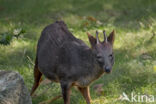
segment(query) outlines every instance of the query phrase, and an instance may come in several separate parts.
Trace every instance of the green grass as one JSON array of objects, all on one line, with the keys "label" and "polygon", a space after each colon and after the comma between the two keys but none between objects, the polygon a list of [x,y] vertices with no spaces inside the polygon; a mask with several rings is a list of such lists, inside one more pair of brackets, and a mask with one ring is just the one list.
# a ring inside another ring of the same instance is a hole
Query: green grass
[{"label": "green grass", "polygon": [[[22,38],[12,40],[10,45],[4,46],[0,44],[0,70],[10,70],[17,71],[23,76],[25,83],[29,90],[31,89],[33,82],[33,63],[35,58],[37,41],[43,28],[47,25],[52,23],[57,20],[61,19],[65,21],[68,26],[70,30],[76,37],[81,39],[89,45],[88,38],[87,40],[86,32],[91,32],[89,33],[95,34],[95,30],[101,31],[105,28],[107,35],[114,29],[116,32],[116,37],[114,46],[115,60],[115,64],[113,68],[113,72],[109,75],[105,75],[96,81],[91,85],[91,94],[94,104],[129,104],[129,102],[117,100],[122,93],[124,92],[129,95],[133,92],[142,94],[153,95],[156,97],[156,69],[154,72],[154,66],[156,66],[156,37],[152,38],[153,32],[156,32],[156,0],[65,0],[24,0],[26,1],[18,0],[0,0],[0,33],[11,32],[16,29],[21,28],[26,31]],[[61,93],[59,84],[54,83],[51,87],[48,92],[43,94],[43,95],[33,99],[33,104],[37,104],[42,101],[47,100]],[[71,98],[71,104],[86,104],[83,98],[79,92],[73,88]],[[96,93],[93,86],[100,83],[104,83],[103,90],[104,90],[101,96]],[[36,93],[38,94],[48,87],[43,85],[37,89]],[[59,99],[54,102],[54,104],[62,104],[63,100]],[[152,58],[143,59],[143,54],[146,54]],[[102,41],[102,35],[101,38]]]}]

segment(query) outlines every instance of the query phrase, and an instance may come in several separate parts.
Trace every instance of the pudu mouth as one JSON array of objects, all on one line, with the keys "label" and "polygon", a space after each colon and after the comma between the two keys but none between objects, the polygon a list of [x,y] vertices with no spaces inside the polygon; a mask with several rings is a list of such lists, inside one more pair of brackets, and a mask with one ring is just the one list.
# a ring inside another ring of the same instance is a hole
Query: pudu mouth
[{"label": "pudu mouth", "polygon": [[105,71],[107,74],[110,74],[112,71],[107,72]]},{"label": "pudu mouth", "polygon": [[108,74],[112,72],[112,68],[106,67],[104,68],[104,72]]}]

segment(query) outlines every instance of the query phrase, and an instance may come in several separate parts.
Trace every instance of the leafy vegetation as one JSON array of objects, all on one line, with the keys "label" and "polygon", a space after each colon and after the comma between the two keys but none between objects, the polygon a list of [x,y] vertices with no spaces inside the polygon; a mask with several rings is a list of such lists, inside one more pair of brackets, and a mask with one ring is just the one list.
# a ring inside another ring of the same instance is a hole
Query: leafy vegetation
[{"label": "leafy vegetation", "polygon": [[14,37],[16,37],[18,40],[19,36],[20,36],[25,33],[25,30],[24,30],[20,28],[18,29],[16,29],[12,32],[14,33],[8,33],[8,32],[1,34],[0,39],[0,44],[5,45],[9,45],[11,41],[13,38]]},{"label": "leafy vegetation", "polygon": [[[54,22],[54,21],[62,19],[66,22],[68,26],[70,31],[78,38],[82,39],[85,43],[89,45],[87,37],[86,32],[90,32],[94,35],[96,30],[101,31],[102,34],[102,30],[105,29],[108,35],[113,29],[116,31],[116,38],[114,47],[115,59],[115,64],[113,68],[113,72],[108,75],[106,74],[98,80],[91,85],[91,94],[94,104],[133,104],[135,103],[120,100],[120,96],[124,92],[130,96],[131,92],[149,95],[156,95],[156,36],[155,38],[156,30],[156,0],[68,0],[64,1],[60,0],[24,0],[26,1],[18,0],[0,0],[0,33],[4,35],[0,35],[0,43],[7,44],[11,44],[6,46],[4,45],[0,45],[0,70],[11,70],[18,71],[23,77],[25,81],[26,86],[31,89],[33,82],[33,63],[35,58],[37,41],[44,27]],[[42,85],[37,89],[36,93],[39,94],[46,89],[49,88],[48,91],[40,96],[33,98],[33,104],[37,104],[42,101],[47,100],[61,93],[60,89],[59,84],[54,83],[47,85]],[[72,104],[86,104],[83,98],[79,92],[73,88],[72,90],[71,101]],[[22,33],[22,38],[17,39],[11,37],[18,34],[13,34],[15,29],[22,29],[26,32]],[[94,85],[103,83],[102,92],[99,96],[95,90]],[[57,104],[62,104],[63,100],[59,99],[52,103]],[[101,40],[103,39],[102,35],[101,36]]]}]

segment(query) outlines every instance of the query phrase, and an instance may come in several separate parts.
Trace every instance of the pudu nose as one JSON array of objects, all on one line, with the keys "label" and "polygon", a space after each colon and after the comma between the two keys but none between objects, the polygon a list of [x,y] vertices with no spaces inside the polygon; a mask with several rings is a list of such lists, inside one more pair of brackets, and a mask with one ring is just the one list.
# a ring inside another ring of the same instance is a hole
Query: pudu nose
[{"label": "pudu nose", "polygon": [[108,73],[112,72],[111,71],[111,67],[107,66],[105,68],[105,72]]}]

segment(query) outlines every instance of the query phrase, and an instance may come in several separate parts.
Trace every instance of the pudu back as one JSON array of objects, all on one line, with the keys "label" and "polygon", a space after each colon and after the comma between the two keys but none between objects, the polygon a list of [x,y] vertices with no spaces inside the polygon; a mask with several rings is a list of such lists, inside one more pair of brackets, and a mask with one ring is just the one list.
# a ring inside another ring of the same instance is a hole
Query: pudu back
[{"label": "pudu back", "polygon": [[[80,63],[82,66],[86,66],[87,65],[83,65],[85,60],[87,59],[88,54],[91,51],[85,52],[86,49],[89,49],[89,47],[82,41],[76,38],[68,31],[67,27],[63,21],[56,21],[56,22],[48,26],[43,30],[40,38],[38,42],[37,51],[37,56],[38,66],[41,72],[47,77],[52,80],[57,81],[59,76],[68,76],[63,74],[66,72],[67,72],[70,74],[79,74],[77,73],[80,66]],[[76,68],[74,73],[72,73],[68,70],[71,68],[71,67]],[[64,67],[69,68],[69,69],[65,69]],[[78,71],[82,71],[84,69],[80,70]],[[86,63],[89,64],[91,63]],[[81,72],[80,74],[82,74]]]}]

